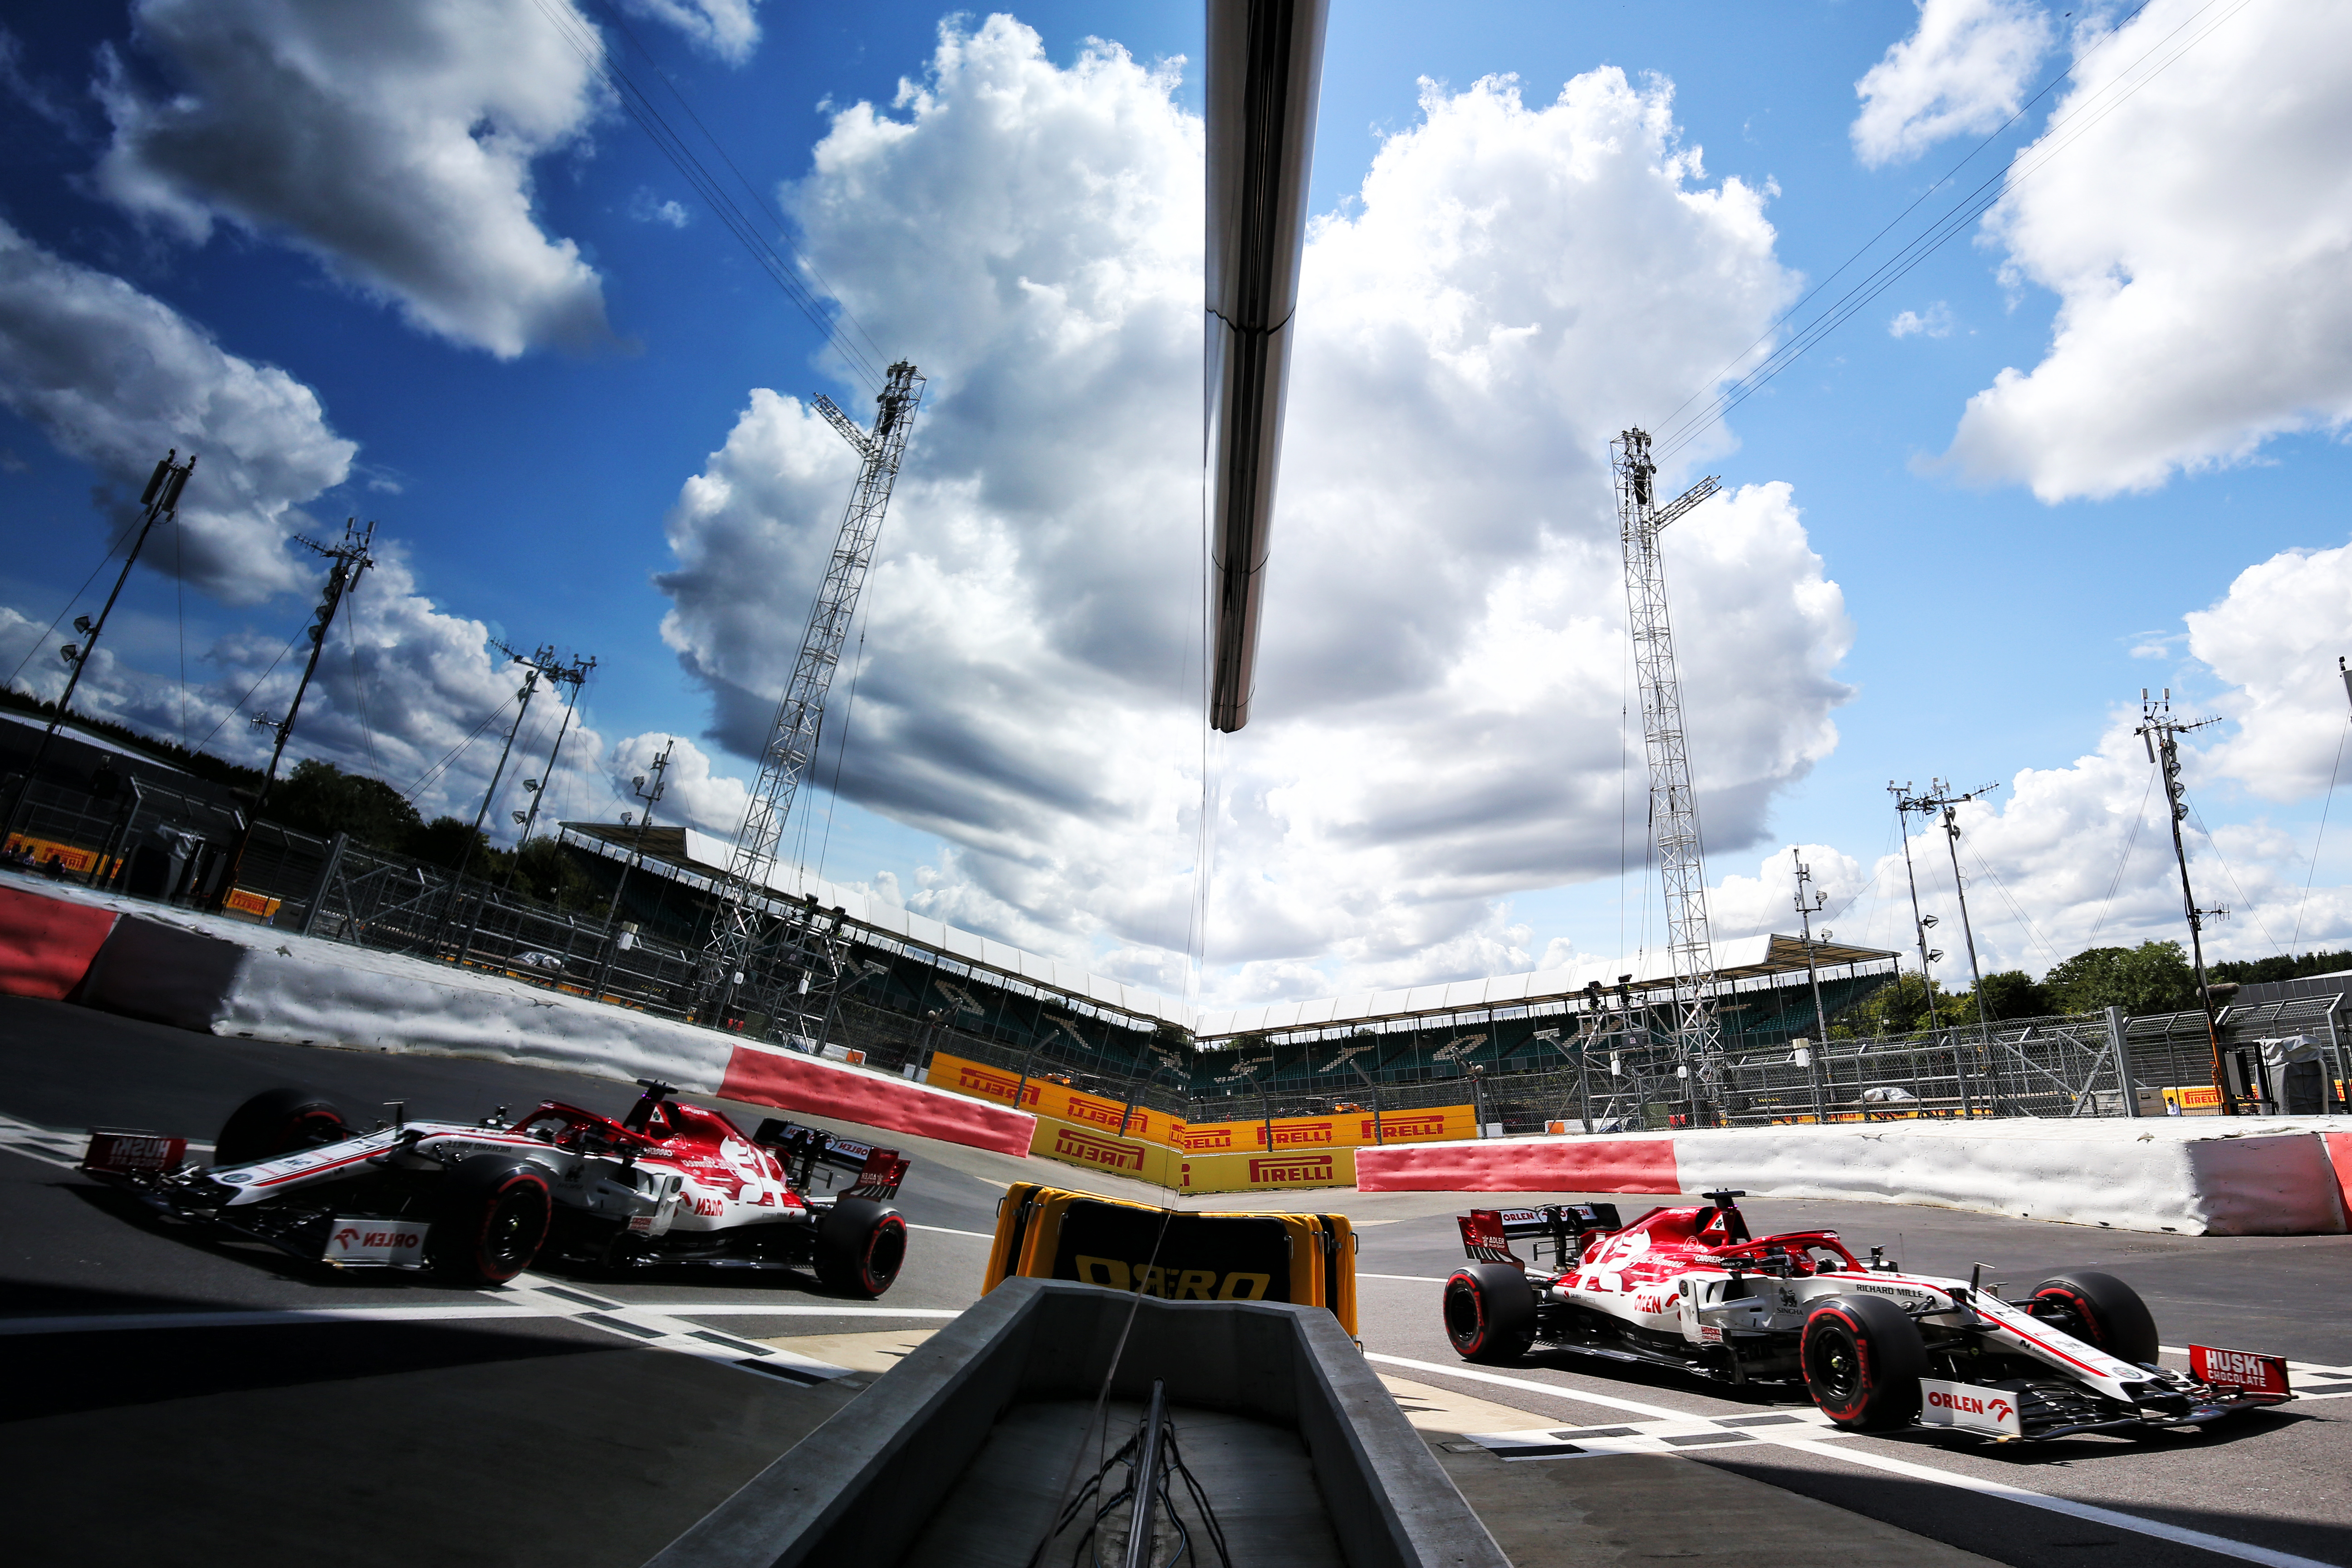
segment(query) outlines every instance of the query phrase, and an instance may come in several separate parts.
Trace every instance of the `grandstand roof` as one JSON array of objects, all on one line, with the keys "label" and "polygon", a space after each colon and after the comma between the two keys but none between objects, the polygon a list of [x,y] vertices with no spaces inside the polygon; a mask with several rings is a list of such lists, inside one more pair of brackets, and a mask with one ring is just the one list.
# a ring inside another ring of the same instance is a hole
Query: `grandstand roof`
[{"label": "grandstand roof", "polygon": [[[1234,1008],[1196,1008],[1136,984],[1093,973],[1078,963],[1029,952],[1010,944],[960,930],[853,888],[834,884],[793,868],[772,873],[767,885],[779,898],[814,898],[823,907],[842,909],[848,921],[974,965],[1136,1016],[1177,1023],[1204,1041],[1253,1033],[1273,1033],[1429,1015],[1565,1003],[1595,980],[1612,988],[1623,974],[1636,991],[1653,991],[1672,984],[1670,955],[1661,949],[1640,952],[1626,959],[1584,959],[1567,968]],[[1715,943],[1719,974],[1737,990],[1769,986],[1806,971],[1805,943],[1795,936],[1759,934]],[[690,827],[656,827],[644,834],[644,856],[704,885],[724,872],[731,851],[726,843]],[[1814,959],[1823,977],[1895,963],[1891,952],[1819,940]],[[627,858],[638,838],[635,828],[604,823],[567,822],[561,825],[583,847],[618,859]]]}]

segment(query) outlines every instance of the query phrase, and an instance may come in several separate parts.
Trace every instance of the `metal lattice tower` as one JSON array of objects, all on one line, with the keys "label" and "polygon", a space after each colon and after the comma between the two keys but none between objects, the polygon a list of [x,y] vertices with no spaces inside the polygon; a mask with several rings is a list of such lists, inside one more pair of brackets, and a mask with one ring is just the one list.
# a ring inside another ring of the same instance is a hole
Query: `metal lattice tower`
[{"label": "metal lattice tower", "polygon": [[722,992],[721,1013],[732,999],[768,924],[761,906],[797,792],[815,754],[829,687],[839,664],[925,383],[913,363],[891,364],[870,435],[822,395],[813,405],[865,459],[825,572],[814,596],[801,647],[761,756],[761,769],[730,859],[707,952]]},{"label": "metal lattice tower", "polygon": [[1701,1081],[1719,1077],[1720,1033],[1701,832],[1691,773],[1659,535],[1666,526],[1718,491],[1720,479],[1709,476],[1663,508],[1656,503],[1650,435],[1630,428],[1611,447],[1618,496],[1633,650],[1643,710],[1652,823],[1660,868],[1674,979],[1674,1035],[1676,1056]]}]

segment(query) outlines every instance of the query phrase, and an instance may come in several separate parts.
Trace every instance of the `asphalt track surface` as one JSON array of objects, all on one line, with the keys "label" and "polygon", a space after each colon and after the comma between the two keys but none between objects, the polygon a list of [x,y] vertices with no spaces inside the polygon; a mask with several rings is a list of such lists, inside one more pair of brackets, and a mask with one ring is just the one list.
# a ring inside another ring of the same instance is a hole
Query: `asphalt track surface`
[{"label": "asphalt track surface", "polygon": [[[157,1223],[69,1169],[84,1128],[133,1125],[205,1138],[247,1094],[287,1081],[321,1088],[358,1121],[399,1098],[413,1117],[465,1119],[554,1096],[616,1112],[635,1091],[612,1082],[482,1062],[310,1049],[213,1038],[54,1004],[0,997],[0,1468],[12,1494],[10,1560],[62,1564],[530,1563],[634,1568],[856,1395],[871,1373],[823,1382],[744,1370],[744,1349],[816,1337],[930,1328],[973,1300],[1003,1184],[1040,1179],[1144,1198],[1148,1190],[924,1140],[891,1139],[915,1159],[898,1203],[914,1231],[907,1270],[881,1303],[843,1303],[800,1276],[677,1270],[588,1279],[536,1270],[521,1290],[459,1291],[415,1276],[320,1270],[257,1248],[217,1246]],[[1679,1455],[2006,1563],[2111,1568],[2352,1560],[2352,1326],[2345,1309],[2352,1237],[2198,1238],[2117,1232],[1889,1205],[1758,1201],[1744,1205],[1755,1229],[1836,1227],[1857,1251],[1877,1243],[1915,1270],[1965,1275],[1974,1262],[2019,1289],[2065,1266],[2105,1268],[2148,1298],[2167,1346],[2202,1342],[2286,1354],[2311,1398],[2193,1434],[1993,1447],[1950,1435],[1727,1443]],[[1745,1390],[1538,1352],[1516,1368],[1467,1368],[1454,1356],[1437,1323],[1436,1284],[1460,1258],[1452,1215],[1467,1203],[1444,1194],[1321,1193],[1250,1205],[1341,1208],[1360,1226],[1360,1332],[1378,1371],[1525,1413],[1519,1428],[1572,1431],[1689,1417],[1745,1417],[1802,1405],[1787,1391]],[[1635,1460],[1588,1454],[1514,1463],[1578,1467],[1563,1479],[1597,1494]]]}]

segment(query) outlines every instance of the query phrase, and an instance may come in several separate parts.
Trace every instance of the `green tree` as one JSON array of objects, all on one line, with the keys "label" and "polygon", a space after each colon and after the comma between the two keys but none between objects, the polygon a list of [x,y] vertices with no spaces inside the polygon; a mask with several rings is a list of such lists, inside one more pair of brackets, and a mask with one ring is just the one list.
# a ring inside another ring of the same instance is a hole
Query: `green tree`
[{"label": "green tree", "polygon": [[1842,1011],[1831,1021],[1831,1038],[1862,1038],[1907,1034],[1928,1026],[1929,999],[1932,994],[1937,1017],[1948,1024],[1959,1018],[1950,997],[1913,973],[1906,973]]},{"label": "green tree", "polygon": [[345,773],[331,763],[314,759],[299,762],[272,793],[267,815],[289,827],[327,838],[341,832],[371,847],[397,852],[410,843],[423,826],[419,813],[391,785],[371,776]]},{"label": "green tree", "polygon": [[512,854],[517,887],[536,900],[553,905],[559,911],[586,909],[599,902],[595,883],[580,866],[575,856],[552,837],[539,837]]},{"label": "green tree", "polygon": [[[414,858],[454,872],[463,860],[467,866],[469,877],[488,875],[493,855],[486,837],[463,818],[445,815],[411,830],[399,848]],[[469,841],[473,853],[467,857]]]},{"label": "green tree", "polygon": [[2112,1005],[2136,1016],[2184,1011],[2198,1005],[2194,974],[2180,942],[2149,941],[2136,948],[2103,947],[2089,949],[2053,967],[2044,977],[2043,986],[2058,1011],[2072,1013],[2095,1012]]},{"label": "green tree", "polygon": [[[2036,982],[2023,970],[2011,970],[1984,975],[1981,987],[1989,1017],[1996,1020],[2045,1016],[2055,1010],[2047,985]],[[1974,1015],[1974,999],[1972,995],[1965,1000],[1969,1016]]]}]

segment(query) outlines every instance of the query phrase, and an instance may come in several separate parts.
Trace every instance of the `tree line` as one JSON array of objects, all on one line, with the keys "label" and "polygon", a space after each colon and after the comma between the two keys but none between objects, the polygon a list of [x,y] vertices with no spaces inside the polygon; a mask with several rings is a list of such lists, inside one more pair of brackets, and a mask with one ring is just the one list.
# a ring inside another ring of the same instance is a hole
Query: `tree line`
[{"label": "tree line", "polygon": [[[1986,1014],[1993,1021],[2096,1012],[2116,1005],[2133,1016],[2188,1011],[2199,1006],[2193,967],[2179,941],[2147,941],[2135,947],[2092,947],[2052,967],[2038,982],[2023,970],[1999,971],[1981,979]],[[1937,1020],[1947,1025],[1975,1022],[1979,1016],[1975,990],[1947,991],[1912,973],[1838,1014],[1830,1026],[1832,1038],[1849,1038],[1906,1034],[1927,1026],[1931,994]],[[2299,978],[2352,969],[2352,952],[2337,951],[2210,963],[2207,973],[2217,987]]]}]

